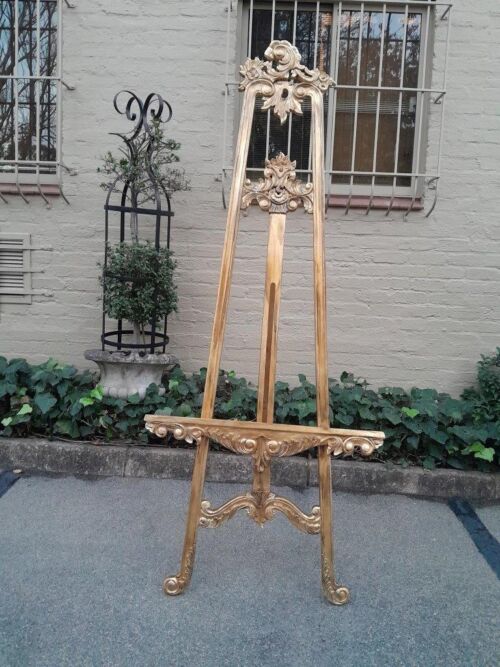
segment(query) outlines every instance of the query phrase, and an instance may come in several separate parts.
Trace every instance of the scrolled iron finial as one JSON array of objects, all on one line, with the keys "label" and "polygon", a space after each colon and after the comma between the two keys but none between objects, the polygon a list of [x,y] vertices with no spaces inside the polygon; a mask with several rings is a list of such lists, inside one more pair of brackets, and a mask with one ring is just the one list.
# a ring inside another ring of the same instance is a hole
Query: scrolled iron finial
[{"label": "scrolled iron finial", "polygon": [[[172,116],[172,109],[169,103],[165,101],[161,95],[157,93],[150,93],[143,102],[134,92],[127,90],[123,90],[115,95],[113,102],[115,110],[121,115],[125,115],[128,120],[134,123],[134,126],[130,133],[129,140],[135,139],[143,129],[152,138],[153,132],[152,122],[159,122],[164,123],[169,121]],[[129,96],[123,107],[122,97]]]}]

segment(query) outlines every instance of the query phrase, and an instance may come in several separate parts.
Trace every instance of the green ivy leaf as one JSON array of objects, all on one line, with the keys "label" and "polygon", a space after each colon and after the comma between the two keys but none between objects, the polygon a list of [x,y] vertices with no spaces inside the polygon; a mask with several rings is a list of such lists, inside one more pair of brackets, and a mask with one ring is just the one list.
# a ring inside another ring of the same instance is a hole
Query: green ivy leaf
[{"label": "green ivy leaf", "polygon": [[406,438],[406,442],[409,447],[414,450],[417,450],[420,442],[420,439],[418,435],[411,435]]},{"label": "green ivy leaf", "polygon": [[185,417],[192,416],[192,412],[191,407],[188,403],[183,403],[178,407],[177,411],[177,415]]},{"label": "green ivy leaf", "polygon": [[172,415],[172,409],[169,407],[163,407],[163,408],[156,410],[154,414],[160,415],[164,415],[168,416]]},{"label": "green ivy leaf", "polygon": [[94,389],[92,389],[89,395],[92,398],[96,400],[101,401],[103,397],[103,389],[101,385],[97,385]]},{"label": "green ivy leaf", "polygon": [[43,415],[50,411],[52,407],[54,407],[57,403],[57,399],[49,393],[35,394],[34,401],[35,405],[39,408]]},{"label": "green ivy leaf", "polygon": [[354,420],[354,418],[350,415],[343,413],[337,413],[335,416],[335,421],[341,424],[342,425],[346,425],[348,426],[352,424]]},{"label": "green ivy leaf", "polygon": [[18,412],[16,416],[21,416],[29,414],[33,412],[33,410],[32,406],[27,403],[24,403]]},{"label": "green ivy leaf", "polygon": [[495,451],[493,448],[489,447],[485,447],[480,451],[475,453],[474,456],[475,458],[484,460],[489,462],[492,463],[494,459]]},{"label": "green ivy leaf", "polygon": [[432,439],[432,440],[441,444],[445,444],[448,439],[448,435],[444,432],[437,428],[437,426],[433,423],[424,423],[422,426],[422,431]]},{"label": "green ivy leaf", "polygon": [[89,396],[85,396],[79,399],[79,403],[83,405],[84,406],[88,406],[93,405],[95,401],[91,398]]},{"label": "green ivy leaf", "polygon": [[401,416],[399,411],[392,407],[388,407],[383,409],[382,414],[383,418],[387,419],[392,425],[397,425],[401,423]]},{"label": "green ivy leaf", "polygon": [[362,419],[370,421],[374,421],[376,418],[375,414],[368,408],[362,405],[359,409],[359,414]]},{"label": "green ivy leaf", "polygon": [[5,381],[0,383],[0,398],[1,398],[6,395],[12,395],[16,393],[17,385],[11,382]]},{"label": "green ivy leaf", "polygon": [[429,446],[429,454],[435,459],[439,460],[443,460],[443,451],[445,450],[440,449],[436,444],[432,443]]},{"label": "green ivy leaf", "polygon": [[62,435],[68,435],[73,438],[77,438],[79,436],[79,432],[77,427],[73,421],[68,419],[62,419],[57,421],[54,427],[54,431]]},{"label": "green ivy leaf", "polygon": [[434,470],[436,466],[435,460],[432,456],[428,456],[423,459],[422,464],[424,468],[430,470]]},{"label": "green ivy leaf", "polygon": [[13,419],[12,417],[7,417],[3,419],[2,420],[1,422],[4,427],[7,427],[12,423]]},{"label": "green ivy leaf", "polygon": [[411,419],[413,419],[420,414],[419,410],[413,408],[403,407],[402,406],[401,411],[402,413]]}]

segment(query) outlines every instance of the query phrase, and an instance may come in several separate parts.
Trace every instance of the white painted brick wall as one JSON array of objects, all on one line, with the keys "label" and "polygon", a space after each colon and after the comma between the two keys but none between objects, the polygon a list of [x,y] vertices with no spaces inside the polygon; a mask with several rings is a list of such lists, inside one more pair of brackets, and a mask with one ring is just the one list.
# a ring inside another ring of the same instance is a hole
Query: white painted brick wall
[{"label": "white painted brick wall", "polygon": [[[40,361],[49,356],[84,366],[83,349],[98,346],[100,310],[96,263],[101,259],[103,242],[103,197],[96,168],[101,154],[116,141],[107,132],[116,131],[118,121],[112,106],[113,93],[126,87],[143,96],[157,90],[171,102],[175,114],[168,133],[182,143],[182,161],[192,182],[192,191],[176,196],[172,245],[178,258],[179,314],[170,319],[171,346],[188,371],[206,364],[225,221],[217,179],[220,174],[226,15],[225,0],[147,0],[79,0],[76,10],[64,10],[64,72],[76,90],[64,93],[64,161],[79,173],[64,180],[70,207],[58,199],[48,211],[41,200],[33,198],[29,206],[14,197],[0,207],[0,231],[30,232],[35,245],[52,246],[52,251],[34,251],[34,267],[45,271],[34,275],[33,288],[47,291],[29,306],[2,303],[0,313],[0,353]],[[333,376],[345,369],[368,378],[374,385],[391,384],[429,386],[457,393],[474,379],[477,358],[500,344],[500,184],[499,48],[500,14],[497,0],[481,0],[473,6],[460,0],[454,8],[440,199],[430,220],[414,214],[404,223],[401,215],[330,212],[327,228],[330,370]],[[257,369],[265,246],[266,218],[254,211],[242,219],[223,365],[252,378]],[[286,241],[284,287],[280,335],[279,377],[291,380],[299,371],[313,377],[312,296],[310,220],[299,214],[290,216]],[[434,133],[431,122],[429,160],[435,159]]]}]

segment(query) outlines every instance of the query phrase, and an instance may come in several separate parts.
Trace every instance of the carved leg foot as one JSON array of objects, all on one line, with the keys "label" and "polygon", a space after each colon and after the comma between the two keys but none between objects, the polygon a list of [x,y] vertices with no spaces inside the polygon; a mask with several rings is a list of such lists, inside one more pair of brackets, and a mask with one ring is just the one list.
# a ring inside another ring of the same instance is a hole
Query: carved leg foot
[{"label": "carved leg foot", "polygon": [[327,600],[331,603],[337,605],[342,605],[348,602],[350,596],[348,588],[337,584],[334,575],[333,541],[332,528],[332,498],[331,467],[330,456],[326,447],[319,447],[318,454],[319,488],[320,492],[320,524],[321,546],[321,576],[323,592]]},{"label": "carved leg foot", "polygon": [[332,574],[332,569],[327,559],[323,556],[322,563],[322,586],[324,595],[329,602],[335,605],[341,605],[346,604],[350,598],[349,588],[337,584]]},{"label": "carved leg foot", "polygon": [[204,484],[206,465],[208,450],[208,439],[204,437],[198,443],[193,471],[191,489],[181,565],[180,572],[176,575],[165,578],[163,585],[163,590],[166,595],[173,596],[180,595],[187,587],[191,579],[195,556],[196,538],[198,525],[201,513],[201,500]]},{"label": "carved leg foot", "polygon": [[181,570],[176,576],[166,577],[163,583],[163,590],[166,595],[174,596],[182,594],[187,587],[191,579],[194,561],[194,554],[195,552],[194,547],[187,553],[187,558],[183,558],[183,562],[181,564]]}]

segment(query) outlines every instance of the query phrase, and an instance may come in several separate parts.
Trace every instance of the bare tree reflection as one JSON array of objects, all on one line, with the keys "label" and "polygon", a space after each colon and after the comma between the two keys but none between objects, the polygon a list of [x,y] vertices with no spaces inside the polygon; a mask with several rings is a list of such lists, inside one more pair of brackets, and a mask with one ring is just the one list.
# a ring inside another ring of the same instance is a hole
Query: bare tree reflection
[{"label": "bare tree reflection", "polygon": [[[357,97],[357,121],[356,116],[356,90],[339,89],[337,95],[336,118],[332,170],[350,171],[352,167],[354,128],[356,122],[356,145],[354,149],[354,171],[407,172],[411,174],[413,161],[417,96],[416,92],[381,91],[380,99],[376,90],[361,90]],[[417,88],[418,83],[421,43],[421,13],[409,13],[406,21],[404,12],[363,11],[348,9],[340,13],[340,32],[338,74],[338,83],[342,85],[378,87],[379,79],[382,86],[394,87]],[[273,35],[271,36],[272,13],[270,9],[253,9],[251,56],[261,57],[272,38],[293,41],[301,53],[303,62],[309,67],[318,66],[330,72],[333,15],[331,11],[322,9],[317,16],[316,10],[299,9],[296,14],[296,24],[294,33],[294,10],[278,5],[275,14]],[[271,114],[269,138],[267,135],[267,114],[255,114],[249,157],[249,167],[262,168],[268,141],[269,155],[288,151],[289,124],[283,125]],[[303,117],[295,116],[291,122],[290,139],[290,158],[297,160],[298,169],[308,169],[310,113],[306,106]],[[354,184],[370,184],[371,176],[355,176]],[[391,177],[376,177],[376,185],[392,184]],[[351,180],[349,176],[335,176],[335,183],[346,183]],[[409,185],[410,178],[402,177],[397,180],[398,185]],[[316,42],[316,20],[318,20],[318,33]],[[397,157],[394,149],[399,140]]]},{"label": "bare tree reflection", "polygon": [[[57,2],[53,0],[41,0],[39,4],[34,0],[17,0],[17,55],[16,50],[16,0],[0,0],[0,86],[0,159],[5,160],[16,160],[16,124],[18,160],[56,160],[56,103],[57,95],[56,82],[43,77],[56,76],[57,58]],[[34,171],[33,167],[24,167],[23,172]],[[38,6],[40,13],[37,31],[37,18]],[[17,94],[17,115],[16,110],[16,90]]]}]

